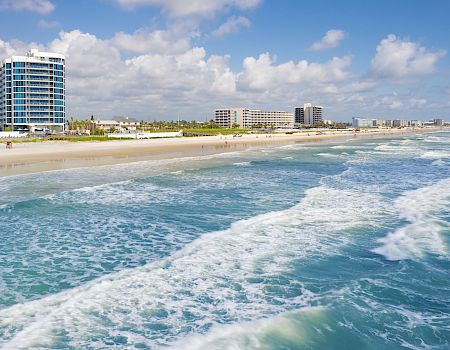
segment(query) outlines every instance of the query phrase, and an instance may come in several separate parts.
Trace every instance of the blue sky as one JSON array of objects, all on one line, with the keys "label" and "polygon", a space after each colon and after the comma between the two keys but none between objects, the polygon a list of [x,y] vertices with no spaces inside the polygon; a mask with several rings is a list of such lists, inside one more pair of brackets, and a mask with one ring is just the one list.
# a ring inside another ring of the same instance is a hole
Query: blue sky
[{"label": "blue sky", "polygon": [[381,118],[429,119],[435,117],[450,119],[450,20],[450,0],[380,0],[364,1],[222,0],[0,0],[0,57],[23,53],[31,47],[64,53],[67,57],[67,107],[69,116],[81,119],[93,114],[103,119],[122,114],[144,119],[175,119],[179,115],[187,119],[204,120],[211,117],[215,108],[239,106],[264,109],[291,110],[307,101],[324,106],[326,117],[335,120],[349,120],[356,115]]}]

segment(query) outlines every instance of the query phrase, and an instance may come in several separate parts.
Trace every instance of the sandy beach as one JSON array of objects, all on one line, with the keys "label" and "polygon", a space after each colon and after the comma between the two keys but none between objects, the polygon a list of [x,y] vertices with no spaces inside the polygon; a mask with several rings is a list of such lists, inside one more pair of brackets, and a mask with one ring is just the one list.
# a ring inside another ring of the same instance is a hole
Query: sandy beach
[{"label": "sandy beach", "polygon": [[414,130],[398,129],[390,130],[375,130],[368,132],[356,132],[351,131],[323,133],[319,135],[315,132],[299,134],[254,134],[235,137],[231,135],[223,136],[189,137],[141,140],[119,140],[103,142],[72,142],[50,141],[37,143],[33,142],[14,143],[13,149],[7,149],[3,146],[0,150],[0,176],[6,176],[51,170],[110,164],[115,164],[154,159],[165,159],[207,155],[242,150],[252,147],[266,147],[274,145],[302,142],[316,142],[339,139],[370,137],[383,137],[389,135],[399,135],[410,133],[429,132],[435,129],[418,129]]}]

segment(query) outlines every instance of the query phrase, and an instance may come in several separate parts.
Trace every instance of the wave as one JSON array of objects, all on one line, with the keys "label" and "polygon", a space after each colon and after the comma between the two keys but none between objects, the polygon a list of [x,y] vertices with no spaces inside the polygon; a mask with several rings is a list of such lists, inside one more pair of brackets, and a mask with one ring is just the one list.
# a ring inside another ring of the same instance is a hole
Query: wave
[{"label": "wave", "polygon": [[69,204],[75,203],[80,204],[99,204],[103,205],[120,204],[126,205],[153,202],[159,201],[170,196],[170,190],[162,188],[150,183],[138,182],[131,180],[113,183],[80,188],[51,195],[43,196],[42,199],[54,202]]},{"label": "wave", "polygon": [[417,190],[407,192],[395,201],[395,207],[400,214],[400,217],[410,223],[390,233],[386,237],[379,239],[380,246],[372,251],[384,256],[387,260],[393,260],[414,259],[423,257],[427,252],[444,256],[448,256],[448,250],[441,236],[444,231],[449,229],[448,221],[441,217],[450,206],[450,179],[444,179],[433,185],[421,188]]},{"label": "wave", "polygon": [[339,158],[340,156],[339,154],[325,153],[317,153],[317,157],[318,156],[329,158]]},{"label": "wave", "polygon": [[433,161],[431,164],[435,166],[440,166],[438,167],[446,166],[447,164],[447,162],[443,161],[445,160],[440,159]]},{"label": "wave", "polygon": [[251,164],[251,162],[249,161],[245,161],[247,162],[238,162],[233,164],[233,165],[238,166],[250,166]]},{"label": "wave", "polygon": [[[294,260],[315,256],[319,258],[338,253],[341,247],[353,239],[350,233],[353,229],[378,224],[378,215],[385,208],[382,199],[375,194],[358,191],[336,189],[326,184],[306,191],[305,196],[298,205],[283,211],[268,213],[233,223],[228,230],[206,234],[167,258],[138,268],[126,270],[99,278],[81,286],[40,299],[13,306],[0,311],[0,343],[5,349],[66,347],[87,348],[101,348],[118,339],[130,343],[143,343],[151,347],[171,344],[191,333],[204,333],[215,324],[223,322],[233,323],[263,318],[279,314],[288,310],[307,306],[312,294],[298,281],[283,282],[279,275],[290,270]],[[279,292],[275,298],[269,291],[275,287]]]},{"label": "wave", "polygon": [[304,344],[312,337],[312,331],[309,335],[305,328],[308,328],[307,323],[312,320],[316,322],[323,320],[325,307],[305,307],[298,311],[280,315],[262,320],[241,323],[230,325],[222,325],[213,327],[207,334],[188,337],[170,347],[171,350],[201,350],[205,349],[212,350],[258,349],[265,348],[263,344],[267,343],[267,339],[280,340],[284,343],[299,344]]},{"label": "wave", "polygon": [[450,158],[450,151],[440,150],[435,150],[431,151],[428,151],[424,153],[421,157],[422,158],[429,159],[433,159]]}]

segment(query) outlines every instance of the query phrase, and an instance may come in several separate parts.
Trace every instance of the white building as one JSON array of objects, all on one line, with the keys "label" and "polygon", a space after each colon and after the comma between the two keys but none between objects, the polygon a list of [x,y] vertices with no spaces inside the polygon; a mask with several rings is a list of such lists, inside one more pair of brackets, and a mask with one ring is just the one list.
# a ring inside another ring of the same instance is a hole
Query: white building
[{"label": "white building", "polygon": [[229,109],[219,109],[215,111],[215,122],[223,128],[231,128],[236,127],[243,128],[266,127],[289,129],[293,128],[294,124],[294,115],[292,112],[274,111],[269,111],[253,110],[242,108],[233,108]]},{"label": "white building", "polygon": [[419,120],[412,120],[409,122],[409,126],[414,127],[421,127],[423,126],[423,122]]},{"label": "white building", "polygon": [[109,131],[114,130],[118,132],[123,132],[136,131],[140,126],[140,122],[128,120],[119,121],[115,120],[96,120],[94,121],[95,129],[106,131]]},{"label": "white building", "polygon": [[15,131],[35,130],[64,131],[66,119],[65,108],[65,56],[57,53],[40,52],[35,49],[26,52],[26,56],[12,56],[3,60],[0,69],[0,128]]},{"label": "white building", "polygon": [[353,127],[366,128],[371,128],[376,126],[377,121],[376,119],[364,118],[354,118],[356,117],[352,118],[352,125]]},{"label": "white building", "polygon": [[300,125],[313,125],[322,121],[323,119],[323,107],[319,106],[314,106],[310,103],[305,103],[303,107],[299,107],[295,108],[295,124]]}]

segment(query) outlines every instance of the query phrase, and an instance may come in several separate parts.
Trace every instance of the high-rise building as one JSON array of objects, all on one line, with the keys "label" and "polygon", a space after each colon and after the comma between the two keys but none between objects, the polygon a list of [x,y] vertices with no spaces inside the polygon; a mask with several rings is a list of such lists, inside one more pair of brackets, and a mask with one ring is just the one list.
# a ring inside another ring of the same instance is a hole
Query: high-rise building
[{"label": "high-rise building", "polygon": [[0,73],[0,128],[15,131],[33,131],[37,130],[64,131],[66,122],[65,109],[65,56],[60,54],[43,52],[33,49],[26,53],[26,56],[13,56],[5,59],[1,62]]},{"label": "high-rise building", "polygon": [[274,111],[269,111],[253,110],[242,108],[232,108],[230,109],[219,109],[215,111],[215,122],[219,125],[224,128],[241,127],[239,128],[267,127],[271,126],[275,128],[291,129],[294,125],[294,116],[292,112]]},{"label": "high-rise building", "polygon": [[295,123],[302,125],[313,125],[323,121],[323,107],[319,106],[314,106],[310,103],[305,103],[303,107],[295,108]]}]

